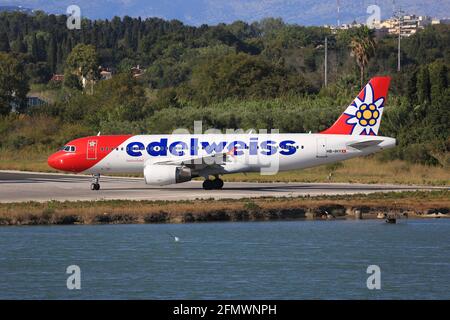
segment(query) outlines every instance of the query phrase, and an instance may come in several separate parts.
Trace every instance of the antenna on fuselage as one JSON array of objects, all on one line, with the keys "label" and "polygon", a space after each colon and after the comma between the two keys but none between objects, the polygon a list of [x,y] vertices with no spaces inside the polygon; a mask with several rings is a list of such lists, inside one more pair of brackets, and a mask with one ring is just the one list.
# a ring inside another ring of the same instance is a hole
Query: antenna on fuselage
[{"label": "antenna on fuselage", "polygon": [[99,131],[97,135],[98,136],[100,136],[101,135],[101,131]]}]

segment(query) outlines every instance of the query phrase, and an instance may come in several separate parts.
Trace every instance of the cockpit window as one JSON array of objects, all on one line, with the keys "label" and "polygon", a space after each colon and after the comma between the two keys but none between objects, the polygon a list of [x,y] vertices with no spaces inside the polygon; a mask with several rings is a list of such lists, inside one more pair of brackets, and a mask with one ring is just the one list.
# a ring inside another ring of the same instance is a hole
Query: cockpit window
[{"label": "cockpit window", "polygon": [[74,152],[76,151],[76,147],[74,146],[64,146],[61,150],[65,151],[66,152]]}]

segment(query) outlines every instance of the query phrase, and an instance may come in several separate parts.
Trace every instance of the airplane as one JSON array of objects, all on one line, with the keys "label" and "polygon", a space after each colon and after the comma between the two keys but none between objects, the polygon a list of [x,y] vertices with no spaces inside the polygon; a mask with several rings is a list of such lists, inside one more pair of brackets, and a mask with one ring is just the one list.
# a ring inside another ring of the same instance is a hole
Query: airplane
[{"label": "airplane", "polygon": [[220,176],[240,172],[255,172],[259,171],[263,174],[271,174],[281,171],[306,168],[336,162],[367,155],[396,146],[395,138],[378,136],[378,132],[390,82],[390,77],[373,77],[331,127],[319,133],[274,133],[189,134],[129,135],[101,135],[84,137],[73,140],[48,158],[48,166],[66,172],[92,174],[91,190],[100,190],[100,174],[123,173],[143,173],[146,185],[161,186],[186,182],[198,177],[204,177],[203,186],[204,190],[223,189],[224,183]]}]

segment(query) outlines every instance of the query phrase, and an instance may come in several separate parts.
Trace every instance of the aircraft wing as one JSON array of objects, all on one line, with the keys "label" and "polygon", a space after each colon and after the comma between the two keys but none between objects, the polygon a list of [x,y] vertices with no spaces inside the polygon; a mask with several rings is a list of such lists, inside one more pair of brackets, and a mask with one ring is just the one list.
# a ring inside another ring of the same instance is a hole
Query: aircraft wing
[{"label": "aircraft wing", "polygon": [[236,148],[226,152],[210,154],[205,156],[196,156],[182,157],[161,161],[150,162],[153,165],[183,165],[190,168],[195,169],[201,169],[210,166],[218,166],[222,165],[227,162],[231,161],[230,157],[234,157],[234,153]]}]

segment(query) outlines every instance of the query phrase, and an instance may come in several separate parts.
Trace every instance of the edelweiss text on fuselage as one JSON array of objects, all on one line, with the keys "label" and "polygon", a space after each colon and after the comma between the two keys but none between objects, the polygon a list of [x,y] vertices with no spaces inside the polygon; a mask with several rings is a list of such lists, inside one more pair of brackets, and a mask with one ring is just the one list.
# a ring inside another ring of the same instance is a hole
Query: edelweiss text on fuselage
[{"label": "edelweiss text on fuselage", "polygon": [[289,140],[285,140],[278,142],[271,140],[258,141],[258,137],[251,137],[248,143],[246,142],[237,140],[229,142],[225,140],[216,142],[201,141],[197,138],[190,138],[189,142],[181,141],[174,141],[169,143],[168,138],[162,138],[158,141],[153,141],[146,145],[141,142],[130,142],[126,148],[128,155],[135,157],[142,157],[144,150],[151,156],[166,156],[169,154],[176,156],[182,156],[189,155],[194,156],[198,155],[198,150],[203,149],[208,154],[212,154],[221,153],[227,150],[234,153],[234,155],[240,155],[245,154],[243,150],[248,149],[249,155],[258,155],[258,153],[264,155],[272,155],[278,152],[283,155],[291,155],[296,153],[297,149],[295,141]]}]

